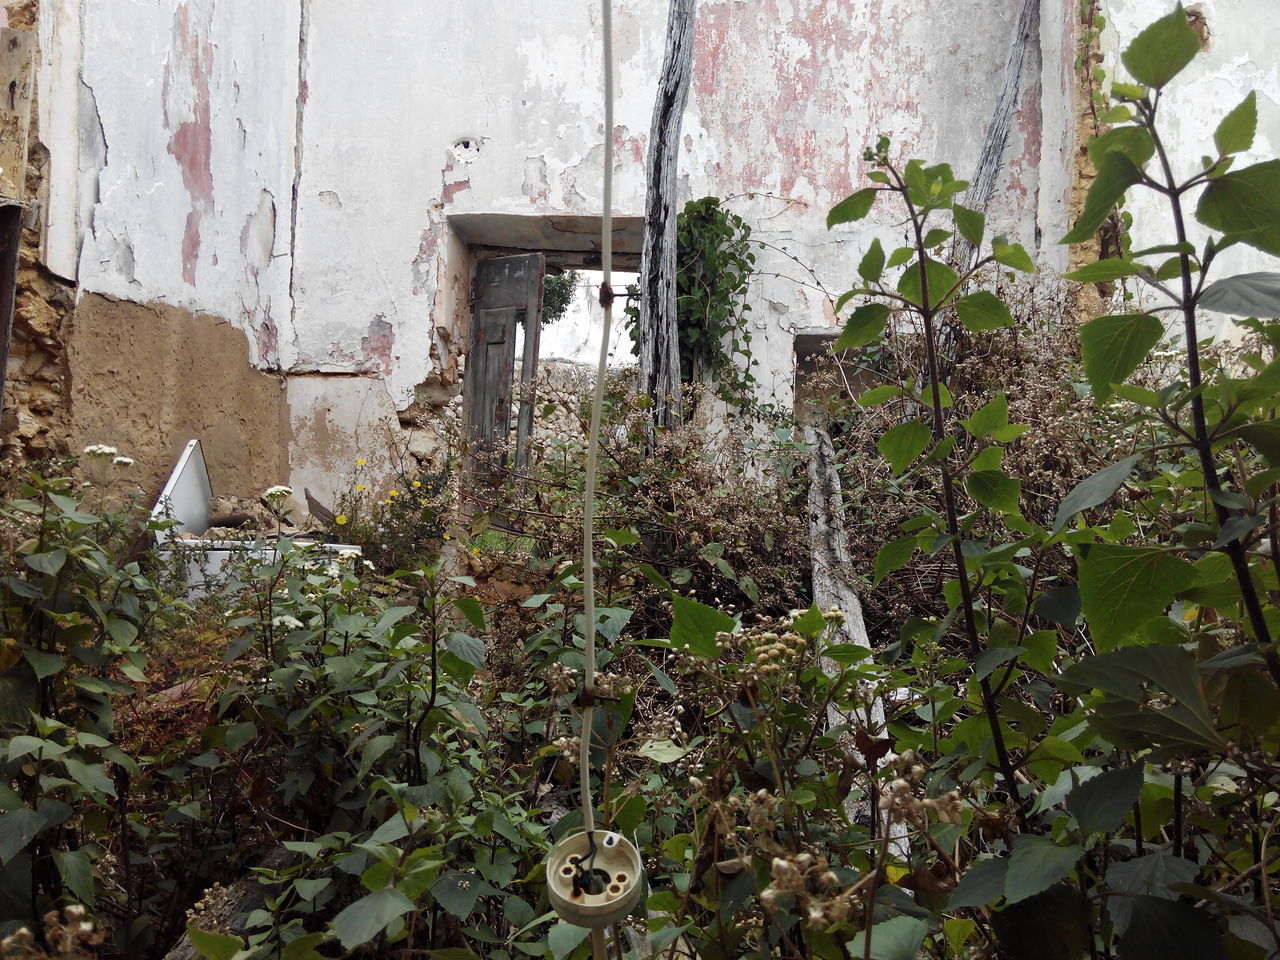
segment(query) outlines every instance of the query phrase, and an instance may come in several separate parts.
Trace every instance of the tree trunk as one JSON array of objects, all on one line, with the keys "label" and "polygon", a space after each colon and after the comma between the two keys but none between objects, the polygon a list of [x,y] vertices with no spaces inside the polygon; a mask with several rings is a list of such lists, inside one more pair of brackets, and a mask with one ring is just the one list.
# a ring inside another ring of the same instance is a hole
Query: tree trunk
[{"label": "tree trunk", "polygon": [[638,336],[639,360],[639,388],[650,394],[654,424],[666,427],[681,420],[682,400],[676,307],[676,179],[682,116],[687,102],[692,69],[696,0],[670,0],[665,56],[656,97],[648,147],[645,228],[639,280],[640,290]]}]

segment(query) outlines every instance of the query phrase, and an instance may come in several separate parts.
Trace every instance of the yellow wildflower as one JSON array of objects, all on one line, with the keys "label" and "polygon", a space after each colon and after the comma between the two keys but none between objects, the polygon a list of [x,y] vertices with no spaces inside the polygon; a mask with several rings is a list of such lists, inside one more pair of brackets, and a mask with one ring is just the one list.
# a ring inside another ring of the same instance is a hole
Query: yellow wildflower
[{"label": "yellow wildflower", "polygon": [[393,498],[399,496],[399,491],[394,489],[393,489],[388,492],[388,497]]},{"label": "yellow wildflower", "polygon": [[348,517],[344,514],[340,514],[335,517],[336,524],[340,525],[344,525],[348,523]]},{"label": "yellow wildflower", "polygon": [[366,491],[367,487],[364,485],[357,485],[356,492],[361,493]]},{"label": "yellow wildflower", "polygon": [[418,488],[422,485],[420,481],[415,480],[411,482],[413,487]]},{"label": "yellow wildflower", "polygon": [[355,462],[357,466],[365,466],[368,462],[364,459],[359,459]]}]

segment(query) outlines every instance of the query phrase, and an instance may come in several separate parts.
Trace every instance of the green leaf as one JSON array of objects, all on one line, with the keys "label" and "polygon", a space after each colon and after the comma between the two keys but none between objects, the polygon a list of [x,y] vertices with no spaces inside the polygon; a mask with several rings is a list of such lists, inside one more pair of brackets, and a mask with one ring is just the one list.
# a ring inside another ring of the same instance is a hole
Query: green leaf
[{"label": "green leaf", "polygon": [[87,764],[73,757],[65,757],[63,762],[69,776],[87,790],[94,794],[115,797],[116,793],[114,782],[106,775],[104,765],[100,763],[92,764]]},{"label": "green leaf", "polygon": [[[874,924],[871,929],[871,948],[870,957],[874,960],[915,960],[928,930],[929,924],[927,920],[906,916],[900,916]],[[858,938],[854,943],[860,945],[863,938]]]},{"label": "green leaf", "polygon": [[33,840],[48,823],[48,818],[43,814],[24,806],[0,813],[0,866],[4,866]]},{"label": "green leaf", "polygon": [[1280,318],[1280,273],[1268,272],[1257,272],[1221,279],[1207,286],[1198,300],[1198,306],[1206,309],[1238,316],[1271,319]]},{"label": "green leaf", "polygon": [[485,631],[486,625],[483,610],[480,603],[474,596],[455,597],[453,603],[456,608],[460,610],[471,624],[478,630]]},{"label": "green leaf", "polygon": [[1005,895],[1007,903],[1014,904],[1045,891],[1073,868],[1083,854],[1082,848],[1076,845],[1058,846],[1048,837],[1024,834],[1018,836],[1014,844],[1005,881]]},{"label": "green leaf", "polygon": [[1224,174],[1211,180],[1201,196],[1196,209],[1196,217],[1202,224],[1225,233],[1266,252],[1280,256],[1280,160],[1270,160]]},{"label": "green leaf", "polygon": [[1068,810],[1076,819],[1083,837],[1095,833],[1111,833],[1122,825],[1137,800],[1143,784],[1143,766],[1141,762],[1125,768],[1108,770],[1081,783],[1067,794],[1066,803]]},{"label": "green leaf", "polygon": [[483,641],[465,634],[458,631],[452,631],[446,636],[445,645],[449,651],[467,663],[475,667],[482,667],[485,661]]},{"label": "green leaf", "polygon": [[1144,622],[1162,614],[1177,594],[1193,585],[1197,578],[1196,570],[1191,564],[1158,548],[1131,547],[1113,544],[1094,544],[1081,561],[1079,582],[1083,611],[1098,649],[1108,650],[1134,633]]},{"label": "green leaf", "polygon": [[946,908],[953,911],[963,907],[980,907],[995,903],[1003,894],[1010,861],[1006,858],[993,858],[975,861],[965,872],[953,892]]},{"label": "green leaf", "polygon": [[673,763],[688,754],[691,748],[678,745],[668,739],[659,739],[657,740],[646,740],[636,751],[637,755],[651,759],[660,764]]},{"label": "green leaf", "polygon": [[963,325],[971,332],[981,332],[1004,328],[1014,325],[1015,321],[1008,308],[1000,298],[988,291],[980,291],[959,299],[954,303],[957,313]]},{"label": "green leaf", "polygon": [[1013,243],[1002,243],[993,241],[992,254],[997,263],[1028,273],[1035,273],[1035,267],[1028,253],[1021,244]]},{"label": "green leaf", "polygon": [[1061,239],[1061,243],[1071,244],[1089,241],[1111,213],[1116,204],[1130,187],[1142,180],[1142,172],[1128,157],[1119,151],[1112,151],[1105,154],[1097,165],[1097,173],[1086,196],[1084,207],[1073,229]]},{"label": "green leaf", "polygon": [[895,249],[889,258],[886,264],[886,268],[890,269],[908,262],[915,256],[915,248],[904,246]]},{"label": "green leaf", "polygon": [[873,407],[903,394],[903,388],[893,384],[889,384],[873,388],[858,396],[857,403],[864,407]]},{"label": "green leaf", "polygon": [[1134,276],[1140,273],[1142,269],[1140,265],[1128,260],[1112,258],[1098,261],[1080,268],[1064,275],[1066,279],[1083,283],[1094,283],[1109,282],[1122,277]]},{"label": "green leaf", "polygon": [[24,653],[25,658],[35,672],[37,679],[43,679],[58,673],[66,666],[64,659],[57,654],[39,650],[34,648],[28,648]]},{"label": "green leaf", "polygon": [[946,304],[948,295],[953,292],[958,280],[958,274],[943,262],[926,257],[924,261],[930,303],[925,304],[921,284],[921,275],[919,262],[911,265],[900,275],[897,288],[900,295],[920,307],[928,307],[935,310]]},{"label": "green leaf", "polygon": [[1076,484],[1064,499],[1057,512],[1052,532],[1056,534],[1061,531],[1069,520],[1078,513],[1106,502],[1125,481],[1141,458],[1142,454],[1136,454],[1108,466]]},{"label": "green leaf", "polygon": [[889,307],[882,303],[870,303],[855,308],[842,333],[832,348],[837,351],[860,347],[879,339],[883,332],[891,312]]},{"label": "green leaf", "polygon": [[909,535],[887,542],[882,546],[877,555],[874,568],[873,587],[878,585],[890,572],[900,568],[910,561],[916,551],[917,539],[914,535]]},{"label": "green leaf", "polygon": [[966,488],[971,497],[979,504],[1006,513],[1015,513],[1019,511],[1020,483],[1018,479],[1009,477],[997,470],[990,471],[977,471],[969,474],[965,481]]},{"label": "green leaf", "polygon": [[584,940],[590,932],[588,928],[576,926],[561,920],[551,927],[548,934],[548,946],[551,952],[553,960],[562,960],[566,957]]},{"label": "green leaf", "polygon": [[918,421],[912,421],[891,428],[877,442],[877,448],[889,463],[894,474],[899,476],[926,449],[932,437],[932,432],[926,424]]},{"label": "green leaf", "polygon": [[439,877],[431,886],[431,894],[443,908],[456,918],[464,920],[470,915],[474,908],[480,892],[480,878],[473,874],[451,873]]},{"label": "green leaf", "polygon": [[280,960],[323,960],[323,955],[314,949],[326,939],[323,933],[317,932],[298,937],[284,945],[280,953]]},{"label": "green leaf", "polygon": [[1090,140],[1087,149],[1090,160],[1096,167],[1103,162],[1105,155],[1110,152],[1117,152],[1122,154],[1140,168],[1154,155],[1155,149],[1154,141],[1145,127],[1125,126],[1110,130]]},{"label": "green leaf", "polygon": [[1149,314],[1125,314],[1099,317],[1084,324],[1079,331],[1086,376],[1096,397],[1105,401],[1111,394],[1111,384],[1122,383],[1134,371],[1164,334],[1164,325],[1158,318]]},{"label": "green leaf", "polygon": [[193,926],[188,926],[187,933],[193,947],[199,955],[209,960],[231,960],[245,947],[241,937],[204,932]]},{"label": "green leaf", "polygon": [[303,901],[310,902],[332,882],[332,878],[325,877],[317,879],[305,879],[301,878],[293,880],[293,887]]},{"label": "green leaf", "polygon": [[1019,646],[1011,646],[1009,647],[996,647],[985,650],[976,660],[973,665],[973,677],[980,681],[989,676],[995,669],[1026,652],[1026,648]]},{"label": "green leaf", "polygon": [[23,558],[26,565],[35,571],[49,575],[54,575],[61,569],[67,559],[67,550],[60,547],[53,550],[29,555]]},{"label": "green leaf", "polygon": [[1008,404],[1006,394],[1002,391],[996,393],[994,397],[980,408],[968,419],[961,422],[969,433],[977,439],[981,439],[1008,425]]},{"label": "green leaf", "polygon": [[52,855],[63,882],[67,886],[78,901],[83,904],[92,905],[96,900],[92,871],[92,866],[88,855],[82,850],[69,851],[53,850]]},{"label": "green leaf", "polygon": [[832,208],[827,217],[827,223],[828,229],[840,224],[861,220],[869,213],[880,188],[864,188],[849,196]]},{"label": "green leaf", "polygon": [[1066,883],[1054,885],[1043,892],[991,914],[991,925],[1001,948],[1000,954],[1015,960],[1079,960],[1088,955],[1093,939],[1091,924],[1093,913],[1089,900],[1077,887]]},{"label": "green leaf", "polygon": [[1280,419],[1247,424],[1237,430],[1245,442],[1256,449],[1271,466],[1280,466]]},{"label": "green leaf", "polygon": [[952,210],[956,226],[962,237],[976,247],[981,245],[985,229],[985,218],[982,213],[955,203]]},{"label": "green leaf", "polygon": [[1190,24],[1180,3],[1172,13],[1156,21],[1139,33],[1121,55],[1121,60],[1131,76],[1147,87],[1161,88],[1186,67],[1200,50],[1199,37]]},{"label": "green leaf", "polygon": [[1223,118],[1214,134],[1214,143],[1221,156],[1247,151],[1253,144],[1257,125],[1257,99],[1255,91],[1250,91],[1241,103]]},{"label": "green leaf", "polygon": [[332,932],[339,940],[345,949],[350,950],[373,939],[394,920],[414,909],[413,903],[401,892],[393,888],[386,888],[368,894],[343,909],[332,921]]},{"label": "green leaf", "polygon": [[1112,864],[1107,870],[1105,879],[1107,889],[1123,895],[1110,897],[1108,907],[1118,933],[1124,934],[1132,918],[1131,895],[1146,895],[1176,900],[1179,896],[1168,887],[1176,883],[1193,883],[1199,872],[1197,863],[1166,853],[1154,853]]},{"label": "green leaf", "polygon": [[859,276],[868,284],[876,283],[882,275],[885,265],[885,254],[881,245],[879,238],[874,238],[860,262],[858,268]]},{"label": "green leaf", "polygon": [[677,649],[686,649],[693,654],[704,657],[713,657],[717,656],[716,633],[732,633],[737,623],[733,619],[714,608],[676,594],[673,598],[673,619],[670,635],[671,645]]},{"label": "green leaf", "polygon": [[939,246],[948,240],[954,235],[951,231],[940,228],[933,228],[926,234],[922,240],[922,245],[927,249],[932,249]]},{"label": "green leaf", "polygon": [[226,729],[224,745],[230,751],[238,750],[253,740],[257,735],[257,726],[252,722],[247,721],[234,724]]},{"label": "green leaf", "polygon": [[1072,583],[1050,589],[1036,599],[1033,610],[1037,615],[1063,626],[1073,629],[1081,612],[1081,600],[1078,587]]},{"label": "green leaf", "polygon": [[1135,895],[1127,898],[1130,902],[1131,920],[1118,942],[1120,960],[1226,960],[1227,955],[1222,936],[1209,913],[1186,903],[1154,896]]}]

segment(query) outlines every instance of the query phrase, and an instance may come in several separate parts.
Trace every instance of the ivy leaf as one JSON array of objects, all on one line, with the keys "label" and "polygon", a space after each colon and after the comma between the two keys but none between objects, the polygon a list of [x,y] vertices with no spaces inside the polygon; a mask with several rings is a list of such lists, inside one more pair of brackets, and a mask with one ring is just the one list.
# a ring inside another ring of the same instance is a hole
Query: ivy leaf
[{"label": "ivy leaf", "polygon": [[413,903],[401,892],[393,888],[385,888],[366,895],[343,909],[332,921],[332,931],[345,949],[350,950],[373,939],[389,924],[397,918],[414,909]]},{"label": "ivy leaf", "polygon": [[1087,193],[1084,206],[1074,228],[1061,239],[1061,243],[1072,244],[1088,241],[1107,218],[1116,204],[1130,187],[1142,180],[1141,170],[1125,155],[1118,151],[1111,151],[1103,155],[1102,160],[1096,165],[1097,173]]},{"label": "ivy leaf", "polygon": [[917,546],[917,538],[913,535],[908,535],[885,543],[878,552],[875,563],[872,587],[876,586],[890,573],[908,563],[915,553]]},{"label": "ivy leaf", "polygon": [[966,488],[972,498],[981,505],[1006,513],[1017,513],[1019,509],[1020,489],[1020,480],[1011,478],[996,470],[974,471],[966,479]]},{"label": "ivy leaf", "polygon": [[879,188],[864,188],[849,196],[832,208],[827,217],[827,223],[828,229],[840,224],[862,220],[870,211]]},{"label": "ivy leaf", "polygon": [[1149,314],[1124,314],[1099,317],[1084,324],[1080,329],[1080,338],[1086,375],[1093,391],[1099,400],[1106,400],[1111,394],[1111,384],[1122,383],[1145,358],[1151,349],[1164,335],[1164,325],[1158,318]]},{"label": "ivy leaf", "polygon": [[1007,397],[1004,392],[998,392],[992,399],[985,404],[968,419],[961,422],[969,433],[977,439],[983,438],[1008,425],[1008,406]]},{"label": "ivy leaf", "polygon": [[1158,548],[1133,547],[1111,544],[1094,544],[1080,563],[1080,587],[1083,610],[1095,642],[1100,649],[1108,650],[1134,633],[1144,622],[1162,614],[1178,593],[1191,587],[1197,580],[1196,570],[1191,564]]},{"label": "ivy leaf", "polygon": [[1121,61],[1132,76],[1141,83],[1159,90],[1187,66],[1200,50],[1199,37],[1191,26],[1180,3],[1172,13],[1156,21],[1139,33],[1121,55]]},{"label": "ivy leaf", "polygon": [[927,448],[933,433],[925,423],[913,421],[890,428],[877,442],[877,448],[889,463],[895,476],[901,474]]},{"label": "ivy leaf", "polygon": [[1270,319],[1280,318],[1280,273],[1268,272],[1259,272],[1239,275],[1219,280],[1205,288],[1197,304],[1203,308],[1237,316]]},{"label": "ivy leaf", "polygon": [[976,247],[981,245],[985,229],[985,217],[983,213],[968,208],[959,204],[955,204],[952,209],[956,226],[962,237]]},{"label": "ivy leaf", "polygon": [[1270,160],[1237,170],[1212,179],[1201,196],[1196,209],[1196,217],[1204,225],[1219,230],[1263,251],[1280,256],[1280,160]]},{"label": "ivy leaf", "polygon": [[1099,505],[1107,501],[1127,478],[1141,458],[1142,454],[1136,454],[1108,466],[1076,484],[1064,499],[1057,512],[1052,532],[1055,534],[1061,531],[1068,521],[1079,512]]},{"label": "ivy leaf", "polygon": [[1043,892],[1068,873],[1075,865],[1083,854],[1082,848],[1076,845],[1059,846],[1047,837],[1023,834],[1014,843],[1005,882],[1005,896],[1008,904],[1013,904]]},{"label": "ivy leaf", "polygon": [[864,346],[878,339],[882,335],[891,312],[889,307],[882,303],[870,303],[860,306],[854,310],[843,331],[832,348],[837,351]]},{"label": "ivy leaf", "polygon": [[1080,268],[1064,275],[1065,279],[1083,283],[1096,283],[1109,282],[1120,278],[1141,274],[1142,266],[1131,261],[1115,258],[1111,258],[1098,261]]},{"label": "ivy leaf", "polygon": [[1120,827],[1137,800],[1143,784],[1143,766],[1140,761],[1127,768],[1108,770],[1081,783],[1067,794],[1066,803],[1068,809],[1076,819],[1083,837],[1095,833],[1111,833]]},{"label": "ivy leaf", "polygon": [[1250,91],[1241,103],[1223,118],[1214,134],[1214,141],[1219,154],[1223,156],[1246,151],[1252,146],[1256,132],[1257,120],[1257,102],[1256,91]]},{"label": "ivy leaf", "polygon": [[885,255],[882,247],[879,238],[874,238],[859,264],[858,271],[861,278],[869,284],[877,282],[882,275],[885,265]]},{"label": "ivy leaf", "polygon": [[962,323],[971,332],[980,332],[1004,328],[1014,325],[1014,319],[1004,302],[994,294],[988,291],[980,291],[955,301],[955,307]]},{"label": "ivy leaf", "polygon": [[993,241],[992,255],[998,263],[1026,273],[1035,273],[1035,268],[1034,264],[1026,250],[1021,244],[1013,243],[1004,243]]}]

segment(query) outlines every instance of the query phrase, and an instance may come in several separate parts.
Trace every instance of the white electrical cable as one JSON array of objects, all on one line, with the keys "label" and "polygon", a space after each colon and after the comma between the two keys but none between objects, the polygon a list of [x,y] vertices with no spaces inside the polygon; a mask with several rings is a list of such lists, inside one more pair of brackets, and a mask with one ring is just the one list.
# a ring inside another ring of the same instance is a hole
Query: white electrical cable
[{"label": "white electrical cable", "polygon": [[[585,642],[584,687],[585,694],[580,737],[579,766],[583,826],[589,837],[596,827],[590,781],[590,747],[596,674],[595,642],[596,632],[593,525],[600,424],[612,320],[611,260],[612,246],[613,86],[613,74],[610,0],[602,0],[603,65],[604,81],[604,143],[602,221],[602,268],[601,301],[603,309],[603,332],[594,390],[588,439],[584,500],[583,535],[583,581]],[[595,960],[606,960],[603,930],[593,929],[590,936]]]}]

